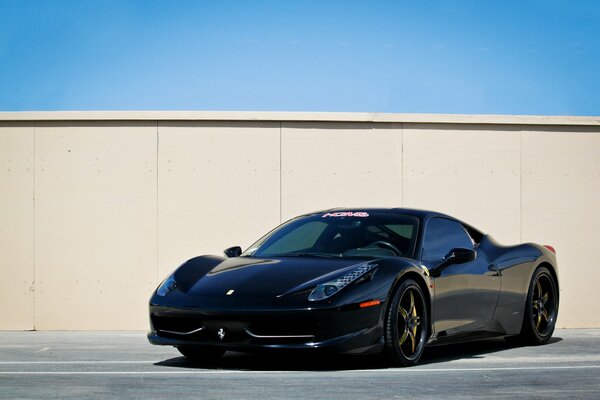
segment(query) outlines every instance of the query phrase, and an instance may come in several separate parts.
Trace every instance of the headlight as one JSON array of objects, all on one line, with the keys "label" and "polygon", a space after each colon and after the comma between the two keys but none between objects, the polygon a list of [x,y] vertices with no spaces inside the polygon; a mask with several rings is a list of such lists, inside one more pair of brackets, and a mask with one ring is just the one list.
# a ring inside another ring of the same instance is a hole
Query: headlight
[{"label": "headlight", "polygon": [[156,294],[160,296],[164,296],[172,290],[176,288],[177,284],[174,277],[174,274],[171,274],[160,284],[156,291]]},{"label": "headlight", "polygon": [[378,266],[376,264],[364,263],[359,266],[350,272],[334,280],[316,286],[309,296],[308,301],[316,301],[325,299],[332,296],[373,269]]}]

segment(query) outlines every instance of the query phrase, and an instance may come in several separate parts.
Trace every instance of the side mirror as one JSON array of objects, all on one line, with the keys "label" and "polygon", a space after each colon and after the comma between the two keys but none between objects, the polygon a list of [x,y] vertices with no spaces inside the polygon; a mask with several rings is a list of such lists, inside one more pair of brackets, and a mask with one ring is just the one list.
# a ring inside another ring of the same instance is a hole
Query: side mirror
[{"label": "side mirror", "polygon": [[459,264],[468,262],[476,260],[476,251],[472,249],[462,248],[454,248],[444,257],[444,261],[448,261],[451,264]]},{"label": "side mirror", "polygon": [[240,246],[234,246],[224,250],[224,255],[229,258],[234,258],[240,256],[242,252],[242,250]]},{"label": "side mirror", "polygon": [[456,264],[460,264],[469,262],[475,260],[477,255],[476,251],[472,249],[462,248],[454,248],[444,257],[439,265],[430,271],[432,277],[439,277],[442,271],[451,265]]}]

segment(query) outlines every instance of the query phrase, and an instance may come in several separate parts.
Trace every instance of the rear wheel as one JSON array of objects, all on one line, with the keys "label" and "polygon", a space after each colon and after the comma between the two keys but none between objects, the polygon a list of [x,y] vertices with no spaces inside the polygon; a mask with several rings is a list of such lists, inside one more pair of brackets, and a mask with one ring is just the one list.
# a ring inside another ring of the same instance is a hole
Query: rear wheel
[{"label": "rear wheel", "polygon": [[217,359],[225,353],[225,350],[218,347],[198,346],[178,346],[177,348],[180,353],[186,357],[194,361],[211,361]]},{"label": "rear wheel", "polygon": [[395,292],[386,318],[385,343],[385,352],[391,362],[396,365],[405,366],[416,365],[420,359],[426,343],[429,323],[425,298],[420,286],[413,279],[407,279],[401,283]]},{"label": "rear wheel", "polygon": [[523,325],[520,337],[524,343],[538,345],[547,343],[550,339],[554,331],[558,312],[558,299],[556,282],[553,276],[547,268],[542,266],[537,269],[534,274],[530,283],[527,299]]}]

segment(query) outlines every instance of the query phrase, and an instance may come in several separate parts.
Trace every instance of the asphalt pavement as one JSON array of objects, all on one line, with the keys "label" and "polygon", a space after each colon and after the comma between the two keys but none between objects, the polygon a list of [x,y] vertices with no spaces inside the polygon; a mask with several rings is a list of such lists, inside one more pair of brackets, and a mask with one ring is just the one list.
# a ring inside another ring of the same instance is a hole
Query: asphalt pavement
[{"label": "asphalt pavement", "polygon": [[600,399],[600,329],[586,330],[557,330],[552,341],[545,346],[517,347],[499,339],[427,349],[419,366],[408,368],[390,368],[380,358],[306,354],[269,354],[251,355],[230,352],[212,365],[190,363],[173,348],[153,346],[148,343],[144,332],[0,332],[0,399],[30,398],[93,399],[117,398],[224,399],[364,399],[425,398],[464,399],[473,398],[506,399]]}]

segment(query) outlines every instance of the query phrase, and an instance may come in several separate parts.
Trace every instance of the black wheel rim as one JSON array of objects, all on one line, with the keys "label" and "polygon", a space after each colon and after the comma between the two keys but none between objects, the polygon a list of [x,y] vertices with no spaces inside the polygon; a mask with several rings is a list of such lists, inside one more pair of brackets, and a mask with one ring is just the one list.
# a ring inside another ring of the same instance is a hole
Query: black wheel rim
[{"label": "black wheel rim", "polygon": [[537,279],[533,288],[532,307],[532,324],[537,334],[541,336],[547,336],[552,330],[556,314],[556,297],[554,283],[553,279],[549,276],[545,274],[541,274]]},{"label": "black wheel rim", "polygon": [[410,360],[416,358],[419,354],[421,346],[423,329],[422,320],[424,312],[423,299],[419,291],[413,287],[409,287],[404,292],[398,304],[397,333],[398,346],[404,357]]}]

